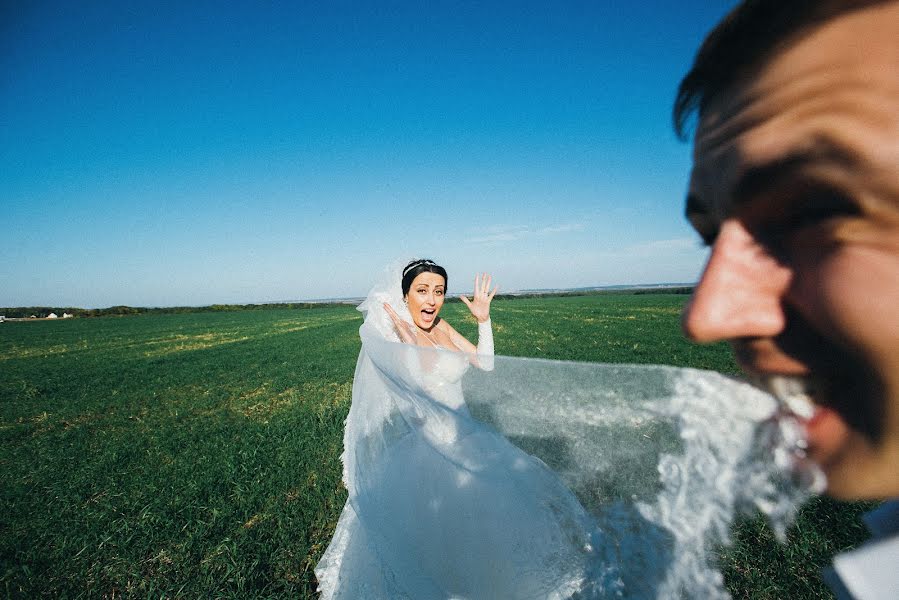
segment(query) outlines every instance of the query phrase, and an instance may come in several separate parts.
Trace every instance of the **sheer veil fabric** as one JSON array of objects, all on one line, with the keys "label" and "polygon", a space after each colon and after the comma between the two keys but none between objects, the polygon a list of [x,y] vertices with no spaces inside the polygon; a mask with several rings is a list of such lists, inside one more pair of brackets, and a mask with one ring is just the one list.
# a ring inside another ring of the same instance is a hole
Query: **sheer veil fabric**
[{"label": "sheer veil fabric", "polygon": [[359,308],[365,316],[342,457],[348,498],[332,540],[316,569],[322,598],[481,599],[727,597],[712,549],[727,541],[734,512],[758,507],[783,526],[805,494],[772,458],[777,446],[776,431],[757,426],[774,412],[774,400],[748,385],[711,372],[660,366],[611,365],[496,357],[493,372],[471,368],[466,355],[400,343],[382,303],[389,302],[401,317],[412,322],[399,291],[401,264],[390,266]]}]

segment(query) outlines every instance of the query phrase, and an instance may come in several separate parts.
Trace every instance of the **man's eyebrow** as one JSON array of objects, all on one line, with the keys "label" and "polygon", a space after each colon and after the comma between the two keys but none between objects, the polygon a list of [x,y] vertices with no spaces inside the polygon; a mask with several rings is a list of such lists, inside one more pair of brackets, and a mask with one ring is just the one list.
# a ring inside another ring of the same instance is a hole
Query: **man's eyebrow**
[{"label": "man's eyebrow", "polygon": [[733,187],[731,197],[734,205],[740,205],[769,190],[774,189],[800,175],[803,170],[811,166],[826,164],[839,167],[847,170],[853,168],[857,162],[853,154],[848,150],[824,138],[817,138],[813,143],[806,147],[770,162],[751,167],[741,176]]}]

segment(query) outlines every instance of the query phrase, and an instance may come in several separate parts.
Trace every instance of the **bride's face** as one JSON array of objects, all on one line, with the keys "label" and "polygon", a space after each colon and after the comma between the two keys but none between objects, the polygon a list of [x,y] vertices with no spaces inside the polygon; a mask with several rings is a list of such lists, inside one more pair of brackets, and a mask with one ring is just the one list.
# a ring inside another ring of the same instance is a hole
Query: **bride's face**
[{"label": "bride's face", "polygon": [[436,318],[444,302],[445,286],[444,278],[439,274],[427,272],[423,272],[414,279],[405,298],[414,323],[421,329],[429,330],[434,324]]}]

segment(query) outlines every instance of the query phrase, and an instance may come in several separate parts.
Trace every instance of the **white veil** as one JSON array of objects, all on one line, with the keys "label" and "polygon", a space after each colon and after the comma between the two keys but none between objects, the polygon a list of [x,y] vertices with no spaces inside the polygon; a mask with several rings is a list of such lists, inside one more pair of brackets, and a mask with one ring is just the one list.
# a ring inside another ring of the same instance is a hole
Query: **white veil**
[{"label": "white veil", "polygon": [[323,598],[584,598],[618,596],[638,598],[727,597],[713,551],[727,541],[734,514],[747,509],[765,511],[781,531],[806,493],[781,459],[789,421],[769,419],[777,407],[773,398],[746,384],[711,372],[662,366],[612,365],[498,357],[491,373],[470,368],[465,355],[401,344],[382,305],[388,301],[402,318],[412,321],[400,298],[400,264],[391,266],[358,309],[366,315],[360,331],[362,342],[344,440],[344,480],[349,496],[332,542],[316,570]]}]

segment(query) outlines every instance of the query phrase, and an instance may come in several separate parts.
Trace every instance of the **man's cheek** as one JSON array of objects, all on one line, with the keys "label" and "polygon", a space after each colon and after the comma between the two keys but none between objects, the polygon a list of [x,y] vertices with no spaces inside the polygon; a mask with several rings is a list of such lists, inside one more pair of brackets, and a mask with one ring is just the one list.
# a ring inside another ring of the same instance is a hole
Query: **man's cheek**
[{"label": "man's cheek", "polygon": [[899,298],[899,255],[892,257],[868,248],[846,249],[821,265],[817,275],[816,290],[808,290],[809,297],[816,303],[825,332],[828,328],[836,338],[877,362],[877,355],[884,353],[892,355],[899,351],[899,320],[895,319]]}]

